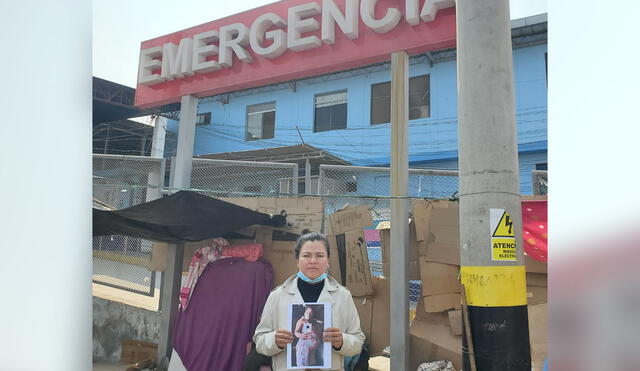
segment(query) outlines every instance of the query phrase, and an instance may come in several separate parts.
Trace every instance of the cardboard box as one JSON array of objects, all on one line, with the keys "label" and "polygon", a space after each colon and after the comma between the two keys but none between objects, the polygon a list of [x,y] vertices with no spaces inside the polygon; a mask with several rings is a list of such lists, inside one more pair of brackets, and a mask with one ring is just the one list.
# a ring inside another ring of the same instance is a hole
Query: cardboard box
[{"label": "cardboard box", "polygon": [[362,330],[366,337],[366,341],[370,343],[371,341],[372,318],[373,312],[373,297],[353,297],[354,303],[358,312],[360,323],[361,330]]},{"label": "cardboard box", "polygon": [[158,345],[154,343],[131,340],[122,340],[121,362],[125,363],[130,364],[142,361],[150,358],[155,360],[157,352]]},{"label": "cardboard box", "polygon": [[267,260],[271,265],[274,273],[273,282],[274,287],[280,285],[289,277],[297,272],[297,262],[295,258],[294,248],[295,244],[294,242],[286,242],[274,241],[273,244],[277,249],[264,250],[263,259]]},{"label": "cardboard box", "polygon": [[[388,221],[383,221],[378,224],[376,228],[379,232],[380,236],[382,258],[383,274],[386,277],[390,277],[390,266],[391,258],[390,258],[392,249],[390,241],[391,223]],[[420,266],[418,260],[418,248],[415,233],[415,229],[413,221],[410,221],[409,228],[410,234],[409,239],[408,262],[407,268],[408,280],[420,280]]]},{"label": "cardboard box", "polygon": [[533,273],[542,273],[547,274],[547,263],[545,262],[541,262],[534,259],[527,255],[525,255],[524,263],[526,272]]},{"label": "cardboard box", "polygon": [[374,292],[365,238],[363,228],[370,226],[373,222],[369,206],[359,206],[341,210],[328,216],[327,221],[328,238],[331,252],[330,260],[331,272],[334,277],[351,291],[352,296],[361,296],[372,295]]},{"label": "cardboard box", "polygon": [[[416,261],[409,261],[406,267],[408,278],[408,280],[420,280],[420,265],[419,261],[415,260]],[[391,274],[390,262],[382,262],[383,272],[383,276],[390,278]]]},{"label": "cardboard box", "polygon": [[440,200],[432,201],[419,200],[413,202],[412,208],[415,226],[415,230],[419,253],[422,256],[426,256],[429,261],[455,265],[460,265],[459,242],[459,216],[458,203],[453,201]]},{"label": "cardboard box", "polygon": [[365,205],[354,207],[347,207],[329,215],[327,219],[327,235],[338,235],[346,232],[360,229],[371,226],[373,222],[369,206]]},{"label": "cardboard box", "polygon": [[532,305],[538,304],[547,303],[547,287],[531,286],[527,285],[527,304]]},{"label": "cardboard box", "polygon": [[543,273],[531,273],[527,272],[526,275],[526,284],[529,286],[536,286],[547,287],[548,285],[548,275]]},{"label": "cardboard box", "polygon": [[461,336],[455,336],[450,333],[450,329],[448,325],[448,319],[446,313],[437,313],[437,315],[428,315],[421,317],[416,316],[410,327],[410,338],[411,356],[409,369],[417,369],[420,363],[439,360],[450,360],[458,370],[462,369],[462,352],[461,347],[462,341]]},{"label": "cardboard box", "polygon": [[452,310],[448,312],[449,323],[450,329],[452,335],[461,336],[463,333],[463,329],[462,310]]},{"label": "cardboard box", "polygon": [[[380,237],[382,256],[382,261],[390,261],[390,252],[393,248],[392,249],[390,241],[391,227],[391,221],[382,221],[375,227],[379,231]],[[418,252],[417,242],[415,228],[415,224],[412,219],[409,223],[409,241],[408,260],[412,261],[417,260],[419,255]]]},{"label": "cardboard box", "polygon": [[311,231],[320,232],[322,229],[322,223],[324,215],[324,204],[322,199],[317,197],[281,198],[266,197],[264,198],[224,198],[223,200],[229,202],[257,211],[272,214],[277,214],[286,213],[288,226],[280,229],[291,231],[296,234],[300,234],[305,228]]},{"label": "cardboard box", "polygon": [[422,284],[422,296],[445,294],[461,293],[460,284],[458,277],[459,267],[454,265],[435,263],[427,261],[425,257],[420,257],[420,268]]},{"label": "cardboard box", "polygon": [[390,358],[383,356],[378,356],[376,357],[371,357],[369,360],[369,371],[390,371],[391,369],[390,362]]},{"label": "cardboard box", "polygon": [[547,304],[539,304],[537,305],[528,305],[529,330],[530,342],[531,346],[532,368],[536,371],[542,371],[544,360],[547,356],[547,336],[548,330]]},{"label": "cardboard box", "polygon": [[[389,281],[383,277],[373,277],[372,282],[375,294],[373,298],[367,299],[371,304],[370,331],[370,336],[366,336],[370,346],[369,349],[371,355],[380,355],[385,347],[390,346],[390,302]],[[358,309],[358,302],[361,302],[362,298],[353,297]],[[361,327],[363,318],[361,316]]]},{"label": "cardboard box", "polygon": [[459,309],[461,306],[461,294],[443,294],[437,295],[424,296],[424,308],[425,312],[429,313],[438,312],[442,312],[451,309]]}]

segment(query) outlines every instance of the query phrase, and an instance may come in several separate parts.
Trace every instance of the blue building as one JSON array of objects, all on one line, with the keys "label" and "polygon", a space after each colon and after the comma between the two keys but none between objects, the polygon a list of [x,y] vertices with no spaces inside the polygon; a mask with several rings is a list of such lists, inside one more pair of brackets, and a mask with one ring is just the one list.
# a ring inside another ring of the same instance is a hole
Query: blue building
[{"label": "blue building", "polygon": [[[390,162],[390,127],[389,120],[390,62],[345,71],[203,98],[198,103],[198,123],[195,136],[194,156],[199,156],[307,144],[327,152],[353,165],[366,166],[388,166]],[[409,161],[412,168],[457,170],[457,105],[455,48],[411,56],[409,73],[410,81]],[[531,170],[547,170],[547,21],[545,14],[512,21],[512,35],[516,114],[520,169],[521,193],[532,194]],[[170,120],[167,128],[169,135],[165,148],[165,157],[175,154],[178,122]]]}]

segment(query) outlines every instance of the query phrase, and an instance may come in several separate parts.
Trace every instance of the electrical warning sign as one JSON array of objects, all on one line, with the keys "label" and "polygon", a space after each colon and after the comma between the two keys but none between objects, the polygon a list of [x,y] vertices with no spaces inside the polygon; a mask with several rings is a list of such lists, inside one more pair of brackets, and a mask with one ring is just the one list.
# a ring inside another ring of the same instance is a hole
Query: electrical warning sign
[{"label": "electrical warning sign", "polygon": [[517,261],[516,252],[515,227],[511,218],[507,212],[503,209],[492,209],[490,211],[490,222],[491,244],[492,261]]}]

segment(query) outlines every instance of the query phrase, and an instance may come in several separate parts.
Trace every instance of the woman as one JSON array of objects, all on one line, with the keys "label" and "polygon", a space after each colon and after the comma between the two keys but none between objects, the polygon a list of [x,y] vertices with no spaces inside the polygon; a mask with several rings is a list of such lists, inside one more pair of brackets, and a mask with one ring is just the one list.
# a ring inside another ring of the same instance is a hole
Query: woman
[{"label": "woman", "polygon": [[294,334],[287,329],[289,325],[288,310],[290,303],[313,302],[322,302],[331,304],[332,322],[333,327],[325,329],[322,337],[325,342],[330,342],[332,347],[331,358],[331,370],[343,370],[343,357],[359,354],[365,337],[360,328],[360,323],[357,311],[349,291],[326,273],[329,265],[329,244],[325,236],[319,233],[308,233],[300,237],[297,241],[294,250],[298,268],[298,273],[288,278],[283,284],[272,291],[264,307],[260,323],[256,329],[254,336],[257,352],[272,357],[272,366],[274,371],[287,370],[286,346],[294,341]]},{"label": "woman", "polygon": [[298,341],[295,348],[296,350],[296,366],[308,366],[316,364],[315,353],[319,343],[319,335],[323,330],[318,331],[319,324],[316,320],[311,306],[306,306],[302,317],[296,322],[294,334]]}]

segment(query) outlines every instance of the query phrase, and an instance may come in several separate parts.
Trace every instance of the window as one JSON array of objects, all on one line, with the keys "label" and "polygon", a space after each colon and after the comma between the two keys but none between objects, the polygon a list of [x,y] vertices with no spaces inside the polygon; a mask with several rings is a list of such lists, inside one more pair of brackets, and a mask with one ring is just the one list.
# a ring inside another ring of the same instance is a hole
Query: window
[{"label": "window", "polygon": [[211,112],[209,112],[205,113],[197,114],[196,119],[196,125],[207,125],[211,123]]},{"label": "window", "polygon": [[548,166],[547,163],[539,163],[535,165],[535,170],[544,170],[544,171],[548,170]]},{"label": "window", "polygon": [[274,138],[275,124],[275,102],[270,102],[261,104],[251,105],[247,107],[246,140],[254,140]]},{"label": "window", "polygon": [[315,107],[314,132],[318,132],[341,129],[345,129],[347,126],[347,90],[319,95],[315,95]]},{"label": "window", "polygon": [[[414,77],[409,79],[409,120],[422,118],[426,118],[430,116],[430,84],[429,75],[425,75]],[[391,99],[390,94],[391,86],[391,82],[385,82],[371,85],[371,124],[390,123],[390,115]]]}]

